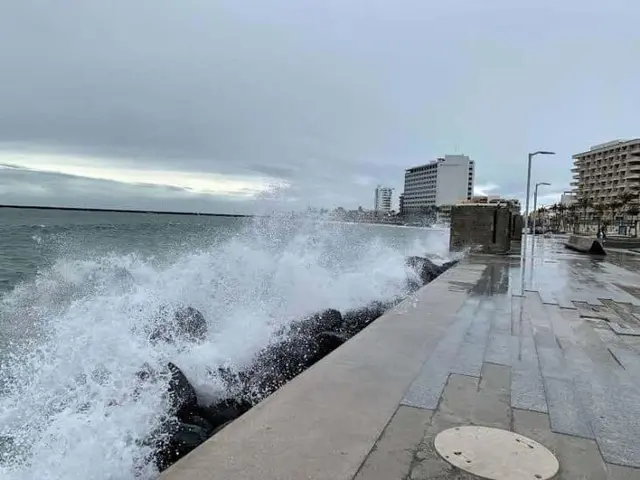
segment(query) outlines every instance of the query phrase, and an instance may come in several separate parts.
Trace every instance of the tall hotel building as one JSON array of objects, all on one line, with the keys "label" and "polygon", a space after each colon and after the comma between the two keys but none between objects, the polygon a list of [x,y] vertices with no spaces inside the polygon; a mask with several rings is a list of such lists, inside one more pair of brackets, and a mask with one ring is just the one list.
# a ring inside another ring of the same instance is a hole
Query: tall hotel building
[{"label": "tall hotel building", "polygon": [[445,158],[439,158],[427,164],[410,168],[405,171],[405,178],[403,198],[403,213],[407,214],[424,212],[426,208],[447,205],[452,205],[472,198],[475,181],[475,162],[465,155],[445,155]]}]

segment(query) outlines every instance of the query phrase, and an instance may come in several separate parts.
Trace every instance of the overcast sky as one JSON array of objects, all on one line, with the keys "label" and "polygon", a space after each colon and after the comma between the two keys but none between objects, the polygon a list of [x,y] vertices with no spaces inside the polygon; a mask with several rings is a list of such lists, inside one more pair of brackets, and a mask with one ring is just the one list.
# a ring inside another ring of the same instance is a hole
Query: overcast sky
[{"label": "overcast sky", "polygon": [[537,157],[532,179],[552,183],[539,203],[553,203],[570,184],[571,155],[608,140],[640,137],[640,0],[438,0],[253,0],[0,0],[0,203],[183,210],[250,213],[266,205],[287,210],[314,207],[371,207],[376,183],[402,189],[404,169],[450,153],[468,153],[477,163],[476,190],[524,198],[527,151],[542,149],[557,151],[556,157]]}]

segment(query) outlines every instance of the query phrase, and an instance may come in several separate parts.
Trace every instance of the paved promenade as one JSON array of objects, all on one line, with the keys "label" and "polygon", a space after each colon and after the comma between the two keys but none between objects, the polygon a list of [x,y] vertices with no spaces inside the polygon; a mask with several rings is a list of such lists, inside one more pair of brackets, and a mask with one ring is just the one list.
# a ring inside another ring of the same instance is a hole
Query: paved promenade
[{"label": "paved promenade", "polygon": [[390,312],[169,469],[163,479],[240,479],[283,480],[320,479],[335,480],[474,479],[471,475],[451,467],[433,450],[434,435],[449,427],[470,424],[510,429],[546,445],[560,460],[560,479],[640,479],[640,256],[618,253],[597,260],[567,251],[554,239],[528,239],[525,256],[478,256],[465,260]]}]

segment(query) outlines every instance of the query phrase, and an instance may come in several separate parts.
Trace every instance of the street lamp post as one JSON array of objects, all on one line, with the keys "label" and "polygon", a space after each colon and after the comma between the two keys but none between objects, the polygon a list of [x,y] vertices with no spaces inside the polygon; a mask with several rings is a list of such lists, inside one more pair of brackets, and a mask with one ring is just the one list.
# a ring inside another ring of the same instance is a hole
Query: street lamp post
[{"label": "street lamp post", "polygon": [[528,218],[529,204],[530,192],[531,174],[532,158],[537,155],[555,155],[555,153],[550,151],[536,151],[528,154],[528,169],[527,178],[526,195],[525,204],[524,221],[525,233],[528,228]]},{"label": "street lamp post", "polygon": [[538,187],[541,186],[549,186],[552,184],[545,182],[538,182],[535,184],[534,195],[533,215],[532,233],[535,237],[536,218],[537,214],[536,210],[537,206]]}]

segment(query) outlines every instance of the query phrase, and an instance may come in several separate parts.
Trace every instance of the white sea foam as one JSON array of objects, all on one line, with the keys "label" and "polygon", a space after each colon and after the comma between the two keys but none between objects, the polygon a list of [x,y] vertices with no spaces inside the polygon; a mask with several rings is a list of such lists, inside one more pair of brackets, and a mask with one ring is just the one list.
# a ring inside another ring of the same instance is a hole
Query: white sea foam
[{"label": "white sea foam", "polygon": [[[377,235],[374,228],[311,222],[306,223],[265,220],[209,248],[178,253],[167,263],[135,255],[66,255],[32,281],[18,286],[3,299],[1,331],[10,341],[0,361],[0,478],[8,480],[145,479],[156,476],[149,450],[143,443],[168,410],[163,381],[140,385],[135,374],[144,363],[159,369],[170,360],[179,366],[196,388],[201,401],[210,401],[220,394],[221,386],[207,373],[218,365],[245,365],[282,323],[329,307],[345,310],[404,293],[406,276],[415,274],[405,266],[405,255],[430,253],[445,258],[447,236],[421,231],[400,245],[394,242],[391,234]],[[186,304],[199,309],[208,320],[208,341],[197,346],[150,344],[143,330],[161,306]]]}]

